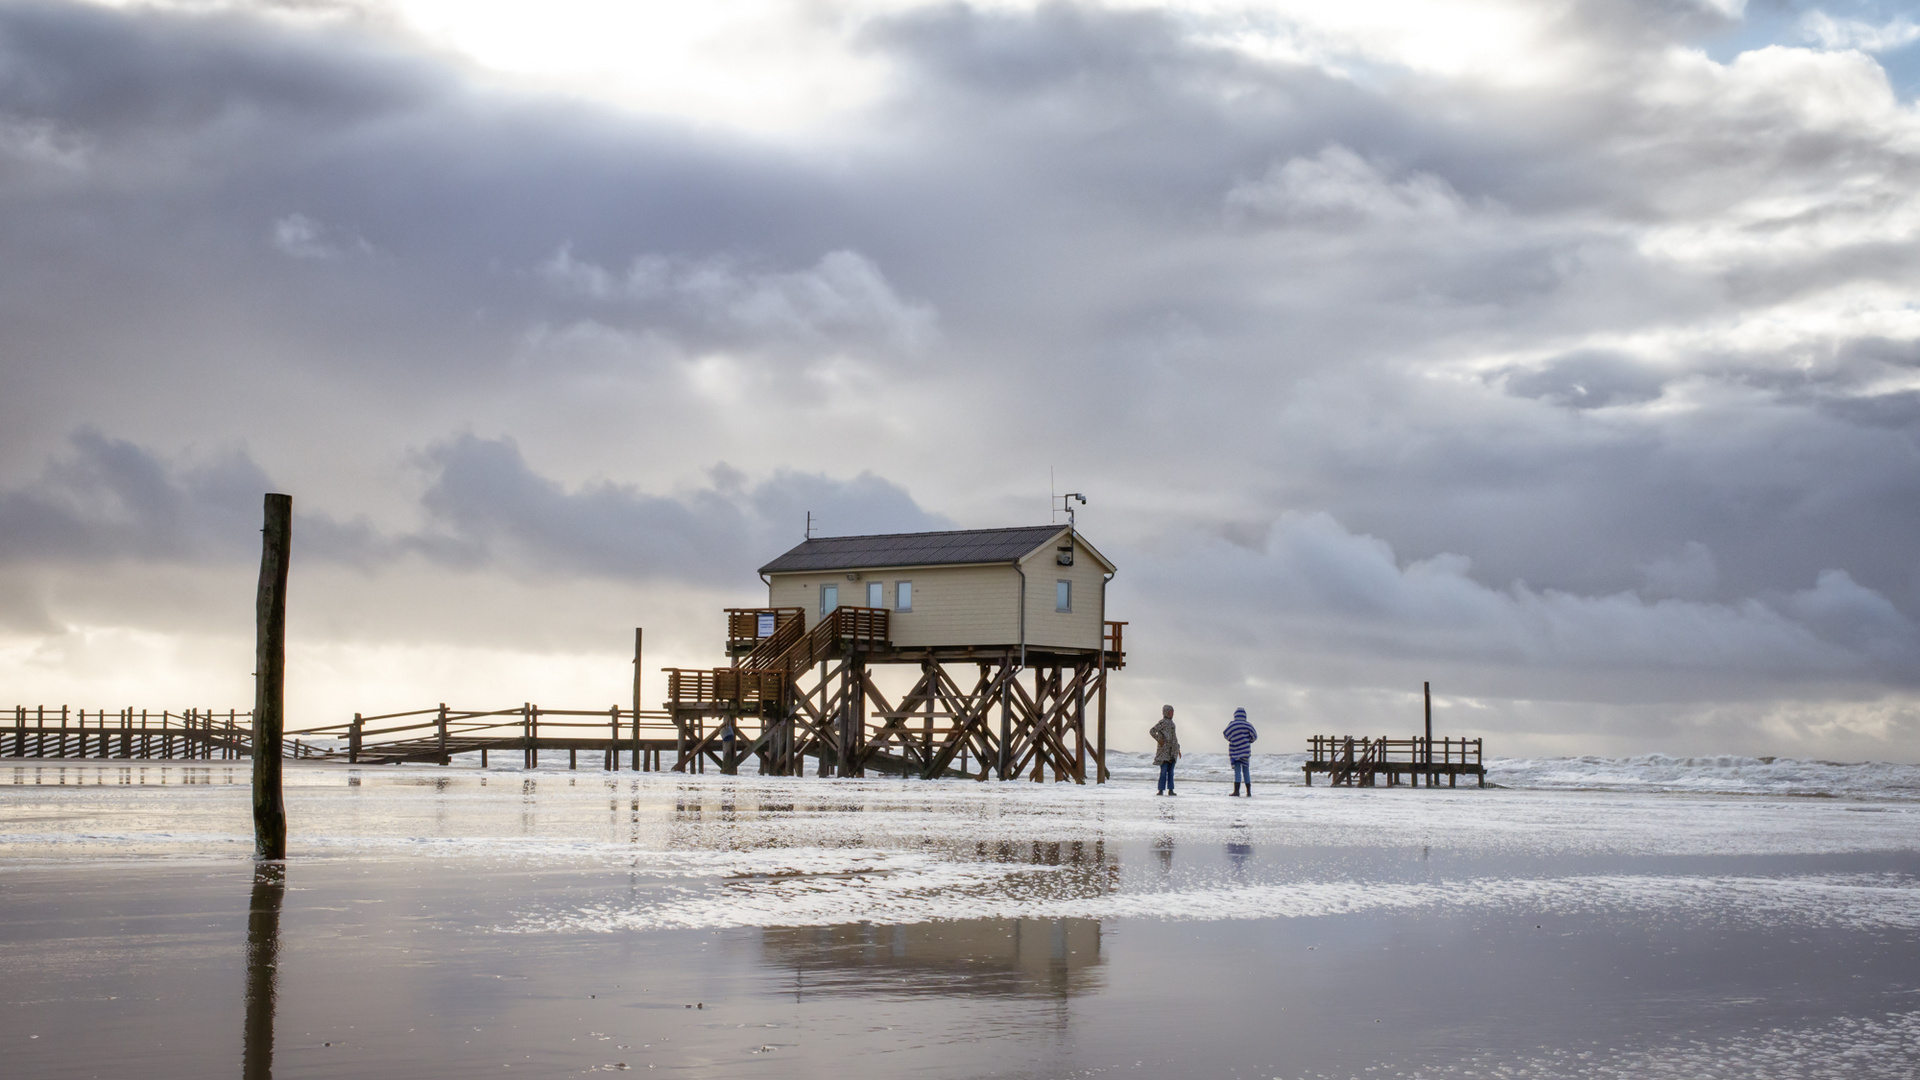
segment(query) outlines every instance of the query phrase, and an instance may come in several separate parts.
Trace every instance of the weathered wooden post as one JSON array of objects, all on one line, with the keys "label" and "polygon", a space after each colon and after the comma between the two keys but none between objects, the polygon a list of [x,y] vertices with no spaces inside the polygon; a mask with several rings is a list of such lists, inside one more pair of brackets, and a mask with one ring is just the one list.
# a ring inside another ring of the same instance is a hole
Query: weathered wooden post
[{"label": "weathered wooden post", "polygon": [[349,764],[357,764],[362,742],[364,720],[361,713],[356,713],[349,731]]},{"label": "weathered wooden post", "polygon": [[[634,626],[634,773],[639,773],[639,639],[641,635],[639,626]],[[617,768],[620,763],[617,752],[614,756],[614,764]]]},{"label": "weathered wooden post", "polygon": [[1431,742],[1432,736],[1432,708],[1430,682],[1423,682],[1423,692],[1425,711],[1424,759],[1427,767],[1429,786],[1432,786],[1435,777],[1432,770]]},{"label": "weathered wooden post", "polygon": [[256,691],[251,746],[253,761],[253,808],[257,858],[271,861],[286,858],[286,822],[282,788],[286,598],[291,526],[291,496],[271,493],[266,494],[262,557],[257,596]]},{"label": "weathered wooden post", "polygon": [[445,766],[450,764],[450,757],[448,749],[448,707],[443,701],[439,706],[437,717],[437,746],[438,764]]}]

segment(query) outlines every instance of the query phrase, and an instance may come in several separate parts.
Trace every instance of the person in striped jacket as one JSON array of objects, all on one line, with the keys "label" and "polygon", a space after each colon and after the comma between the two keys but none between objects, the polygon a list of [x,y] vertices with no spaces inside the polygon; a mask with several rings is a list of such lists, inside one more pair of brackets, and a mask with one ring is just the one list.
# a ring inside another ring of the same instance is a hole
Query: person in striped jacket
[{"label": "person in striped jacket", "polygon": [[1227,741],[1234,780],[1233,796],[1241,796],[1244,781],[1246,796],[1251,797],[1250,757],[1251,747],[1258,735],[1248,720],[1245,708],[1236,708],[1233,718],[1223,732]]}]

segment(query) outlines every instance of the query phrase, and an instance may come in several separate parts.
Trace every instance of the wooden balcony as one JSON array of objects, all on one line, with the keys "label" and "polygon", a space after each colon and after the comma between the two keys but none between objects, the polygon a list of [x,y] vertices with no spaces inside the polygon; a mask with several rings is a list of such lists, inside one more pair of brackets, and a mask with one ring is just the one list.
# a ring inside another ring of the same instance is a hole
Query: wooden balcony
[{"label": "wooden balcony", "polygon": [[797,627],[804,631],[804,609],[796,607],[776,608],[725,608],[727,619],[727,651],[730,656],[738,657],[755,652],[771,639],[777,638]]}]

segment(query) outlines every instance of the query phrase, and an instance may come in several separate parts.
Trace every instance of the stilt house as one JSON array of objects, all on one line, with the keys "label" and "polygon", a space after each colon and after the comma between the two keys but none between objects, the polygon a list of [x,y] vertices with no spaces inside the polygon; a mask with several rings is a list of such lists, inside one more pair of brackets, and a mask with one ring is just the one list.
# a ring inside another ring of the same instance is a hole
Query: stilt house
[{"label": "stilt house", "polygon": [[[954,775],[1104,780],[1106,677],[1123,666],[1122,623],[1107,618],[1106,588],[1115,566],[1070,525],[808,539],[759,569],[768,591],[767,607],[727,609],[729,668],[670,669],[667,708],[679,733],[676,769],[701,769],[709,760],[729,772],[751,759],[767,774],[795,775],[812,756],[823,774],[864,775],[870,768],[926,777]],[[904,667],[917,681],[895,699],[873,677],[879,666]]]}]

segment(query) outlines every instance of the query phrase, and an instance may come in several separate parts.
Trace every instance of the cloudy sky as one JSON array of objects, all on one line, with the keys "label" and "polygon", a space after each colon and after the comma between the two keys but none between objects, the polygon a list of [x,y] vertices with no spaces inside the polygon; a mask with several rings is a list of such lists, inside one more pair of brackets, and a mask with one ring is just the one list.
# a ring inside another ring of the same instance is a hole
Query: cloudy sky
[{"label": "cloudy sky", "polygon": [[1904,4],[1717,0],[1087,3],[713,0],[699,5],[449,0],[0,4],[0,697],[26,704],[244,707],[251,698],[251,610],[262,491],[296,498],[290,697],[296,725],[435,703],[601,708],[627,697],[632,626],[647,627],[648,667],[719,663],[720,606],[764,600],[753,568],[799,540],[809,510],[828,534],[1045,523],[1050,485],[1088,493],[1082,528],[1118,565],[1110,614],[1131,621],[1116,727],[1134,747],[1161,700],[1183,706],[1196,748],[1241,704],[1280,750],[1310,731],[1408,731],[1430,678],[1445,730],[1487,734],[1493,753],[1762,753],[1920,760],[1920,27]]}]

